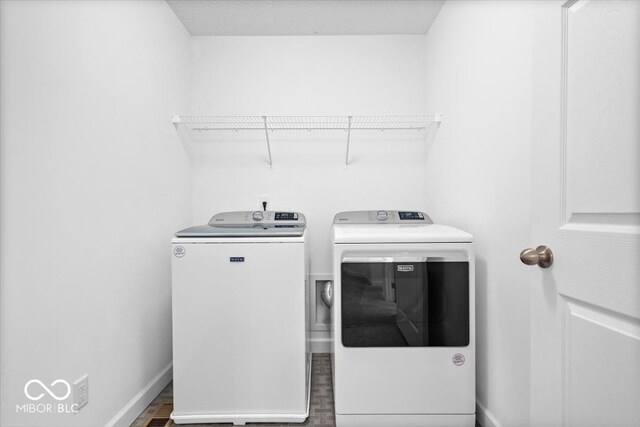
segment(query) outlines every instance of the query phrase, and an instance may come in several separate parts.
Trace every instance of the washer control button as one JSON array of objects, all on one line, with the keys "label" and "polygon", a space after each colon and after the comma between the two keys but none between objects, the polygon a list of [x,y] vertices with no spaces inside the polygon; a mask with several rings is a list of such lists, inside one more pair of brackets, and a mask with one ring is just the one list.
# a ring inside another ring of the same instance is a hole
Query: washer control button
[{"label": "washer control button", "polygon": [[263,212],[259,211],[255,211],[252,216],[254,221],[261,221],[264,217],[264,216]]},{"label": "washer control button", "polygon": [[385,211],[378,211],[376,215],[377,220],[382,221],[387,220],[388,216],[388,213]]}]

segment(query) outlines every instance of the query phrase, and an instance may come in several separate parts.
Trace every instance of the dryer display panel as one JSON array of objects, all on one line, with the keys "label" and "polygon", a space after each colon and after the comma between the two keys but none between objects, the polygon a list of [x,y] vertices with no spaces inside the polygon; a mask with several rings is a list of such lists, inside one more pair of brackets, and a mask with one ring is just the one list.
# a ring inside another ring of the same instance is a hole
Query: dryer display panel
[{"label": "dryer display panel", "polygon": [[460,347],[469,345],[469,262],[433,261],[422,262],[368,262],[342,263],[341,271],[342,342],[345,347]]},{"label": "dryer display panel", "polygon": [[407,212],[399,211],[398,214],[400,220],[425,220],[423,213],[419,212]]}]

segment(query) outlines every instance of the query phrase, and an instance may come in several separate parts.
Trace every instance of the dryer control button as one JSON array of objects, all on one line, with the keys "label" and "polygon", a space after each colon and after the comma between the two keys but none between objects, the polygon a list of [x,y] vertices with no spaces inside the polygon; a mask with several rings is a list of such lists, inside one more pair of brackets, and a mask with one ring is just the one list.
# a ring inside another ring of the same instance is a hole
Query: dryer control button
[{"label": "dryer control button", "polygon": [[264,217],[263,212],[259,211],[255,211],[252,216],[254,221],[261,221]]},{"label": "dryer control button", "polygon": [[385,211],[378,211],[376,215],[376,216],[379,221],[383,221],[387,219],[388,217],[388,213]]}]

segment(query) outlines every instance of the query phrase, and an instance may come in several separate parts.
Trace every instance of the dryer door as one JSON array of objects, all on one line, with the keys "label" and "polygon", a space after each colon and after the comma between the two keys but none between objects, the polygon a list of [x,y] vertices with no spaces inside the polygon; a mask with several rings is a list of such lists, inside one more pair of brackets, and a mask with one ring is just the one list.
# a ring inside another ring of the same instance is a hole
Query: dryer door
[{"label": "dryer door", "polygon": [[469,345],[469,262],[417,256],[399,257],[379,257],[344,257],[341,266],[341,290],[342,342],[345,347],[462,347]]}]

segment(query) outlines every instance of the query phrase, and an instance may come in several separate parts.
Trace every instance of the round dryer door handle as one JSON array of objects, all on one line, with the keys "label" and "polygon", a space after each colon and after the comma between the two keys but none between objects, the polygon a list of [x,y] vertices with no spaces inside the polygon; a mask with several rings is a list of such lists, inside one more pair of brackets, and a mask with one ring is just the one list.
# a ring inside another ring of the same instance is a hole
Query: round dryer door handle
[{"label": "round dryer door handle", "polygon": [[537,265],[542,268],[546,268],[550,267],[553,263],[554,258],[551,249],[544,245],[540,245],[536,249],[530,248],[524,249],[520,254],[520,259],[524,264],[529,265]]}]

